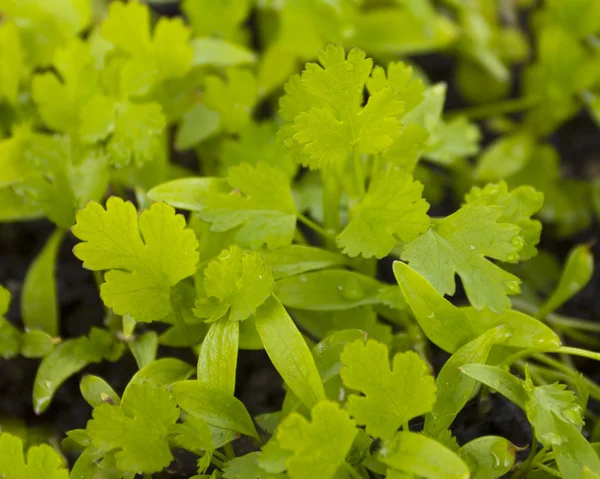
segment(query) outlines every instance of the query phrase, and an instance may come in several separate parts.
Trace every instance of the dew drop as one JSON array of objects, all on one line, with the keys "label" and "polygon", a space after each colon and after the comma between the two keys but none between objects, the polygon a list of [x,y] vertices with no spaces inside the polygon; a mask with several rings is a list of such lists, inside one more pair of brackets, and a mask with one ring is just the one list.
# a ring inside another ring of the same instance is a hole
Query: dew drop
[{"label": "dew drop", "polygon": [[505,283],[505,284],[509,294],[518,294],[520,291],[520,287],[518,282],[514,281],[509,281]]},{"label": "dew drop", "polygon": [[475,250],[475,246],[474,245],[470,245],[470,249],[473,250]]},{"label": "dew drop", "polygon": [[519,257],[518,254],[514,253],[512,253],[507,256],[508,261],[511,262],[517,261]]},{"label": "dew drop", "polygon": [[435,312],[432,311],[428,316],[429,319],[431,319],[435,317],[435,315],[436,317]]},{"label": "dew drop", "polygon": [[349,301],[356,301],[362,299],[364,296],[364,291],[363,287],[360,283],[356,278],[348,278],[345,282],[343,286],[338,286],[341,292],[343,298]]},{"label": "dew drop", "polygon": [[263,276],[262,275],[258,275],[258,279],[262,280],[263,278]]},{"label": "dew drop", "polygon": [[516,236],[512,238],[511,243],[512,246],[518,249],[522,249],[524,247],[525,243],[524,239],[520,236]]},{"label": "dew drop", "polygon": [[308,279],[306,275],[300,275],[299,277],[299,281],[302,283],[307,283],[308,281]]}]

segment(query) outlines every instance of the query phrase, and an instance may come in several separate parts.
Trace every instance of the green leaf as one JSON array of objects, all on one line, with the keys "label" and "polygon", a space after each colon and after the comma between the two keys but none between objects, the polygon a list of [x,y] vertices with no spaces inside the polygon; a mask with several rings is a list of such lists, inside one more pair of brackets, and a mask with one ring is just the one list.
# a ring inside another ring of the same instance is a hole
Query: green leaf
[{"label": "green leaf", "polygon": [[275,284],[275,294],[287,307],[318,311],[348,310],[362,305],[377,304],[385,304],[402,309],[404,302],[398,290],[381,283],[374,279],[349,270],[323,270],[280,279]]},{"label": "green leaf", "polygon": [[143,368],[155,360],[158,348],[158,336],[156,332],[152,331],[147,331],[147,332],[134,339],[134,340],[127,343],[127,344],[135,359],[139,369]]},{"label": "green leaf", "polygon": [[523,382],[505,370],[498,367],[479,364],[470,364],[460,367],[461,372],[495,390],[519,407],[524,410],[529,399],[529,396],[523,385]]},{"label": "green leaf", "polygon": [[371,76],[366,83],[367,88],[370,93],[383,89],[390,86],[401,94],[402,100],[405,104],[405,111],[409,112],[422,102],[424,98],[425,87],[422,79],[415,75],[413,67],[402,62],[389,62],[387,70],[387,76],[385,69],[379,66],[375,66],[372,71]]},{"label": "green leaf", "polygon": [[301,334],[285,309],[273,294],[255,313],[256,328],[261,338],[266,351],[273,364],[289,388],[307,407],[311,407],[318,402],[326,398],[322,382],[309,348]]},{"label": "green leaf", "polygon": [[252,3],[248,0],[232,0],[225,2],[214,2],[210,0],[184,0],[182,7],[184,12],[189,19],[195,34],[199,36],[215,35],[219,37],[230,38],[236,36],[237,29],[249,13]]},{"label": "green leaf", "polygon": [[535,140],[530,134],[519,132],[502,137],[492,143],[481,155],[478,160],[474,173],[475,179],[481,181],[499,181],[521,170],[527,163],[534,152]]},{"label": "green leaf", "polygon": [[366,425],[366,430],[369,435],[389,439],[401,426],[406,428],[410,420],[431,411],[435,401],[436,389],[433,378],[429,373],[429,366],[414,352],[399,353],[394,356],[392,369],[390,369],[388,347],[371,339],[365,343],[359,340],[347,345],[341,355],[343,366],[340,372],[344,384],[349,388],[362,392],[364,396],[350,395],[347,405],[347,410],[359,425]]},{"label": "green leaf", "polygon": [[30,266],[24,281],[21,303],[21,310],[22,320],[26,328],[37,329],[45,332],[51,336],[58,336],[59,323],[55,274],[55,265],[58,253],[64,234],[63,230],[56,230],[50,237],[41,252]]},{"label": "green leaf", "polygon": [[27,330],[21,335],[22,345],[21,354],[26,357],[31,358],[41,358],[46,356],[51,352],[55,345],[59,340],[56,339],[44,332],[39,330]]},{"label": "green leaf", "polygon": [[401,170],[391,167],[387,171],[383,171],[373,178],[366,195],[351,212],[351,220],[343,231],[337,236],[337,243],[339,247],[343,248],[343,252],[351,257],[361,255],[366,258],[374,257],[381,258],[389,254],[399,240],[406,243],[412,241],[429,228],[430,220],[427,214],[429,206],[422,196],[423,186]]},{"label": "green leaf", "polygon": [[560,443],[553,446],[555,458],[559,470],[563,478],[595,477],[593,476],[586,476],[586,470],[591,471],[600,471],[600,460],[596,452],[590,443],[586,440],[577,427],[570,422],[563,421],[556,416],[554,418],[554,427],[555,433],[560,437]]},{"label": "green leaf", "polygon": [[295,479],[309,479],[317,477],[324,479],[334,479],[344,465],[346,456],[350,450],[358,430],[346,412],[342,410],[338,404],[328,401],[321,401],[313,407],[311,413],[311,422],[298,413],[294,412],[287,416],[277,429],[276,437],[282,449],[292,451],[293,455],[286,460],[288,474]]},{"label": "green leaf", "polygon": [[161,358],[152,362],[136,372],[130,380],[124,393],[124,396],[132,385],[149,383],[157,387],[170,387],[174,382],[183,381],[189,378],[194,373],[195,368],[183,361],[173,358]]},{"label": "green leaf", "polygon": [[66,340],[59,344],[42,360],[36,374],[33,389],[33,402],[35,414],[40,414],[47,409],[54,394],[64,381],[78,372],[91,363],[99,363],[104,359],[115,361],[121,356],[124,347],[121,343],[117,343],[112,334],[107,331],[93,327],[88,337]]},{"label": "green leaf", "polygon": [[9,359],[19,354],[21,347],[21,334],[17,328],[11,324],[5,316],[8,311],[11,299],[11,295],[9,291],[0,284],[0,357]]},{"label": "green leaf", "polygon": [[18,27],[12,22],[4,22],[0,27],[0,71],[2,71],[2,76],[0,82],[0,100],[4,100],[11,104],[16,104],[18,97],[24,63],[23,52]]},{"label": "green leaf", "polygon": [[171,312],[170,289],[183,279],[194,273],[198,262],[197,241],[192,231],[185,228],[185,219],[180,215],[176,215],[173,208],[163,203],[155,203],[138,218],[136,209],[132,204],[116,197],[109,197],[104,210],[100,204],[91,202],[82,210],[77,213],[77,223],[71,231],[83,242],[75,246],[74,253],[82,262],[84,267],[95,271],[110,270],[105,276],[106,282],[101,285],[101,296],[106,305],[120,315],[129,314],[137,321],[149,322],[162,319]]},{"label": "green leaf", "polygon": [[255,166],[244,164],[230,168],[227,181],[234,191],[228,194],[215,192],[206,198],[206,206],[199,214],[202,219],[211,223],[211,231],[220,232],[238,228],[234,238],[243,247],[258,248],[264,244],[270,249],[286,246],[292,242],[296,224],[296,208],[291,194],[289,178],[280,170],[264,163],[259,163]]},{"label": "green leaf", "polygon": [[269,250],[262,252],[262,256],[272,269],[275,279],[279,279],[297,275],[305,272],[324,269],[336,266],[344,266],[348,264],[348,259],[342,255],[319,248],[310,246],[298,245],[295,244],[280,248],[270,251]]},{"label": "green leaf", "polygon": [[211,195],[217,193],[228,193],[230,190],[225,180],[220,178],[200,177],[191,177],[173,180],[156,186],[150,190],[147,194],[149,198],[155,201],[163,201],[176,208],[194,211],[200,211],[206,207],[206,198]]},{"label": "green leaf", "polygon": [[220,114],[208,108],[203,103],[198,103],[188,110],[184,115],[175,139],[175,146],[177,150],[181,151],[189,149],[209,138],[218,131],[220,120]]},{"label": "green leaf", "polygon": [[499,478],[508,473],[514,465],[517,447],[505,438],[496,436],[483,436],[470,441],[459,449],[459,456],[468,464],[472,474],[471,479],[494,479]]},{"label": "green leaf", "polygon": [[223,317],[212,323],[202,343],[198,358],[197,376],[198,380],[221,388],[229,393],[233,394],[235,390],[237,361],[239,342],[239,322],[235,321],[230,321],[228,317]]},{"label": "green leaf", "polygon": [[539,318],[543,318],[557,309],[584,288],[588,284],[592,277],[594,270],[594,259],[590,249],[589,245],[578,245],[570,251],[561,275],[559,283],[549,297],[540,308],[536,316]]},{"label": "green leaf", "polygon": [[91,440],[93,447],[101,451],[105,454],[116,451],[115,458],[117,467],[125,472],[140,473],[150,473],[159,472],[173,460],[167,439],[170,427],[178,420],[180,413],[174,400],[166,389],[157,388],[149,384],[140,384],[131,386],[126,397],[124,396],[120,406],[105,403],[93,409],[93,419],[88,422],[86,431]]},{"label": "green leaf", "polygon": [[218,257],[210,262],[204,271],[204,290],[206,297],[198,299],[195,304],[194,314],[198,317],[213,322],[223,317],[236,322],[246,320],[270,295],[273,288],[274,280],[270,269],[258,252],[243,250],[235,245],[219,253]]},{"label": "green leaf", "polygon": [[46,444],[37,445],[28,449],[26,460],[23,451],[23,444],[21,439],[6,432],[0,433],[0,475],[7,478],[48,479],[68,479],[69,473],[65,466],[64,458],[50,446]]},{"label": "green leaf", "polygon": [[202,458],[198,460],[197,464],[199,472],[204,472],[210,464],[214,448],[212,433],[210,427],[203,420],[191,415],[187,415],[182,423],[178,423],[171,426],[172,442],[178,447],[186,449],[193,452],[198,455],[202,455]]},{"label": "green leaf", "polygon": [[428,280],[440,293],[453,295],[455,291],[455,273],[460,276],[470,303],[476,308],[480,310],[486,307],[495,312],[501,312],[510,306],[509,295],[518,294],[520,280],[487,259],[490,258],[502,261],[517,261],[518,253],[525,244],[520,234],[521,228],[516,225],[499,222],[504,212],[503,208],[496,206],[488,206],[481,200],[465,205],[453,214],[437,222],[425,233],[407,245],[401,257]]},{"label": "green leaf", "polygon": [[509,333],[505,326],[498,326],[490,330],[466,344],[453,354],[440,370],[435,382],[437,391],[435,403],[431,411],[425,418],[424,432],[428,435],[435,438],[448,429],[457,415],[464,407],[472,396],[477,385],[477,381],[461,373],[460,368],[466,364],[479,363],[485,364],[490,350],[494,345],[505,341]]},{"label": "green leaf", "polygon": [[317,56],[322,66],[312,63],[307,65],[299,85],[290,84],[286,91],[288,95],[281,100],[281,115],[289,124],[288,130],[282,130],[302,150],[301,161],[312,169],[344,164],[352,152],[359,154],[376,154],[390,146],[399,135],[401,124],[398,118],[404,111],[404,105],[401,101],[399,93],[391,87],[384,87],[372,93],[366,105],[361,107],[363,90],[372,68],[372,61],[365,58],[365,53],[358,49],[350,50],[347,59],[343,48],[330,45]]},{"label": "green leaf", "polygon": [[111,386],[103,379],[97,376],[87,375],[80,380],[80,390],[82,395],[89,405],[95,408],[106,402],[119,406],[121,401],[121,399]]},{"label": "green leaf", "polygon": [[497,205],[504,208],[504,213],[497,221],[501,223],[510,223],[518,226],[522,229],[520,235],[524,242],[524,246],[519,252],[519,261],[527,260],[537,255],[536,245],[539,243],[542,226],[540,221],[531,219],[532,215],[536,214],[542,206],[544,198],[543,194],[528,186],[522,186],[515,188],[509,192],[505,181],[495,184],[489,184],[482,188],[474,187],[465,197],[466,203],[479,202],[489,206]]},{"label": "green leaf", "polygon": [[261,468],[258,461],[260,454],[259,452],[254,452],[236,458],[226,463],[223,477],[226,479],[284,479],[284,474],[271,473]]},{"label": "green leaf", "polygon": [[253,73],[249,70],[233,67],[227,69],[227,85],[220,77],[214,76],[205,77],[205,89],[203,98],[206,106],[220,114],[220,127],[230,133],[236,133],[240,131],[250,122],[252,110],[258,100],[257,90],[258,88],[257,81]]},{"label": "green leaf", "polygon": [[378,455],[378,459],[385,464],[394,469],[428,479],[468,479],[470,475],[468,467],[458,455],[438,442],[423,435],[401,430],[392,438],[384,443]]},{"label": "green leaf", "polygon": [[194,49],[194,56],[192,62],[193,66],[200,66],[211,65],[219,67],[226,67],[252,63],[256,62],[257,57],[255,53],[238,44],[231,43],[223,39],[206,37],[207,38],[196,38],[191,41],[192,48]]},{"label": "green leaf", "polygon": [[200,381],[180,381],[171,386],[172,393],[179,406],[189,414],[204,420],[209,425],[241,433],[254,438],[258,439],[258,435],[251,418],[243,404],[230,393],[216,386]]}]

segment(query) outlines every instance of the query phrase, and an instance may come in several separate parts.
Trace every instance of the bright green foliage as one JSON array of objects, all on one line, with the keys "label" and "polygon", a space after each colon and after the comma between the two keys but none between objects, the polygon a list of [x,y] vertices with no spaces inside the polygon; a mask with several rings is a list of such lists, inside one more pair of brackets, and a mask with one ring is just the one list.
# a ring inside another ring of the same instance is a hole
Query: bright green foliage
[{"label": "bright green foliage", "polygon": [[21,338],[20,332],[4,317],[8,311],[11,298],[10,292],[7,289],[0,285],[0,356],[4,358],[11,358],[19,353],[21,346]]},{"label": "bright green foliage", "polygon": [[236,133],[242,130],[250,122],[252,110],[257,101],[257,86],[255,77],[250,70],[238,68],[229,68],[227,71],[228,84],[225,84],[222,79],[216,76],[210,76],[205,79],[205,90],[204,101],[208,107],[220,113],[220,125],[223,130],[232,133]]},{"label": "bright green foliage", "polygon": [[21,439],[6,432],[0,433],[0,476],[9,479],[67,479],[69,475],[63,459],[58,452],[48,445],[44,444],[29,448],[26,459],[23,453],[23,444]]},{"label": "bright green foliage", "polygon": [[301,147],[301,162],[312,168],[323,168],[329,165],[343,164],[352,152],[356,154],[376,154],[389,147],[400,133],[401,124],[398,118],[405,111],[400,94],[391,87],[384,87],[374,92],[365,106],[361,107],[363,90],[372,68],[372,61],[365,58],[365,53],[355,48],[346,56],[343,48],[329,46],[318,55],[322,66],[308,63],[301,79],[292,78],[286,88],[287,95],[281,101],[281,115],[289,124],[284,134],[289,134],[288,140]]},{"label": "bright green foliage", "polygon": [[133,204],[112,196],[107,202],[105,210],[100,204],[91,202],[77,214],[77,222],[72,231],[83,242],[74,247],[74,254],[83,261],[84,267],[96,271],[109,270],[101,287],[102,300],[118,314],[129,314],[138,321],[148,322],[162,319],[171,312],[170,289],[183,279],[194,274],[198,260],[197,242],[192,231],[185,228],[185,218],[176,214],[173,208],[163,203],[156,203],[142,213],[138,222],[137,212]]},{"label": "bright green foliage", "polygon": [[504,208],[504,213],[497,221],[501,223],[510,223],[518,226],[522,229],[520,235],[523,239],[525,245],[519,252],[519,261],[527,260],[537,254],[536,246],[540,238],[542,227],[541,221],[530,218],[539,211],[543,203],[543,194],[528,186],[517,187],[509,192],[507,184],[502,180],[499,184],[489,184],[482,188],[475,187],[464,197],[467,203],[477,202],[490,206],[496,205]]},{"label": "bright green foliage", "polygon": [[206,207],[199,213],[202,219],[211,223],[211,230],[217,232],[227,231],[238,227],[234,238],[241,246],[257,248],[265,244],[271,249],[290,244],[294,235],[296,220],[296,211],[289,184],[289,179],[282,171],[264,163],[258,163],[255,167],[245,163],[238,166],[230,168],[227,180],[233,191],[229,194],[213,192],[206,199]]},{"label": "bright green foliage", "polygon": [[280,425],[277,430],[277,439],[282,449],[290,451],[294,453],[286,462],[288,473],[291,479],[311,479],[317,477],[324,479],[333,479],[344,465],[346,457],[358,432],[356,427],[346,412],[333,402],[323,401],[314,406],[311,412],[311,422],[298,413],[291,413]]},{"label": "bright green foliage", "polygon": [[86,431],[91,441],[92,446],[106,454],[116,450],[115,458],[117,466],[121,471],[136,473],[151,473],[160,471],[169,464],[173,457],[167,439],[171,427],[176,423],[180,413],[174,400],[166,389],[158,388],[148,384],[131,385],[120,406],[116,406],[106,403],[94,408],[92,420],[88,422]]},{"label": "bright green foliage", "polygon": [[234,459],[226,464],[223,477],[226,479],[282,479],[285,477],[283,474],[273,473],[267,471],[261,468],[258,462],[260,455],[257,451]]},{"label": "bright green foliage", "polygon": [[388,349],[385,345],[369,339],[366,343],[357,340],[345,347],[340,357],[343,364],[340,374],[345,385],[349,388],[362,392],[365,396],[350,395],[346,408],[359,425],[366,425],[367,434],[377,437],[390,438],[400,426],[406,427],[410,420],[430,411],[435,401],[436,388],[433,377],[429,374],[427,364],[414,352],[399,353],[395,355],[390,370]]},{"label": "bright green foliage", "polygon": [[478,309],[486,307],[496,312],[501,312],[510,305],[508,294],[518,294],[520,280],[491,262],[486,257],[503,261],[517,261],[519,252],[524,246],[520,227],[513,224],[499,222],[504,213],[504,208],[496,206],[486,206],[484,199],[466,204],[455,213],[437,222],[428,231],[406,246],[401,257],[427,279],[442,294],[455,294],[455,273],[460,276],[471,304]]},{"label": "bright green foliage", "polygon": [[368,192],[358,205],[353,209],[350,221],[344,230],[337,238],[337,244],[342,248],[344,253],[354,257],[360,254],[366,258],[374,257],[381,258],[389,254],[399,240],[406,243],[411,241],[428,229],[430,222],[427,212],[429,205],[421,196],[423,187],[419,182],[413,181],[412,177],[398,169],[390,168],[372,179]]},{"label": "bright green foliage", "polygon": [[212,322],[228,314],[231,321],[242,321],[246,319],[270,296],[274,282],[271,270],[259,253],[252,251],[245,251],[235,245],[220,254],[217,259],[210,261],[204,272],[204,290],[206,298],[197,299],[194,313],[198,316]]},{"label": "bright green foliage", "polygon": [[220,1],[216,2],[209,0],[183,0],[183,10],[188,17],[195,34],[199,36],[209,36],[214,35],[221,36],[228,39],[233,39],[242,33],[237,31],[238,27],[242,23],[249,12],[251,4],[249,0],[238,0]]},{"label": "bright green foliage", "polygon": [[8,22],[4,22],[0,27],[0,70],[2,73],[0,76],[0,99],[11,104],[16,104],[20,87],[21,79],[23,72],[23,53],[18,30],[14,23]]},{"label": "bright green foliage", "polygon": [[405,111],[408,112],[412,110],[423,101],[425,88],[422,80],[414,76],[413,72],[413,68],[401,62],[389,62],[386,76],[385,68],[378,66],[374,67],[371,76],[366,83],[367,88],[371,94],[387,87],[391,87],[400,93],[405,104]]}]

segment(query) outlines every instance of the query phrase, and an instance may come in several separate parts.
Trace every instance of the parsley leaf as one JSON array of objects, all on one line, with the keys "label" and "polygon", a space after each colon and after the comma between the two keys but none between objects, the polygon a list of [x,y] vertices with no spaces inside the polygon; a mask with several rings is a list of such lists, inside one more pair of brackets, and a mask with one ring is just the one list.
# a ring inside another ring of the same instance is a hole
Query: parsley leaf
[{"label": "parsley leaf", "polygon": [[318,57],[322,66],[312,63],[307,65],[300,81],[294,76],[286,88],[287,95],[281,101],[281,115],[289,124],[282,131],[283,136],[291,137],[293,151],[299,150],[295,144],[301,147],[301,162],[313,169],[344,163],[352,152],[359,154],[376,154],[389,147],[400,133],[401,124],[398,118],[404,111],[404,105],[398,92],[391,87],[385,87],[373,92],[366,105],[362,108],[363,90],[372,68],[372,60],[365,58],[365,53],[358,49],[351,50],[346,58],[344,48],[329,45]]},{"label": "parsley leaf", "polygon": [[292,241],[296,224],[296,210],[289,185],[290,180],[282,171],[264,163],[258,163],[255,167],[245,163],[229,169],[228,183],[235,190],[231,193],[210,192],[206,199],[206,206],[199,214],[202,219],[211,223],[211,231],[220,232],[238,228],[234,238],[242,247],[258,248],[264,244],[271,249],[289,245]]},{"label": "parsley leaf", "polygon": [[409,242],[428,229],[430,222],[427,212],[429,205],[421,196],[423,187],[419,182],[415,182],[411,176],[393,167],[374,177],[366,195],[350,214],[352,218],[347,226],[337,238],[337,245],[343,248],[343,252],[353,258],[361,253],[364,258],[376,257],[381,258],[389,254],[399,239],[405,242]]},{"label": "parsley leaf", "polygon": [[431,411],[436,397],[436,389],[433,378],[428,372],[428,366],[415,352],[397,353],[393,360],[393,368],[390,370],[388,347],[371,339],[365,343],[359,340],[346,346],[340,356],[343,364],[340,374],[345,385],[349,388],[362,392],[365,396],[350,395],[347,408],[359,425],[366,425],[367,434],[377,437],[390,438],[401,425],[406,428],[410,419]]},{"label": "parsley leaf", "polygon": [[390,62],[387,71],[387,76],[384,68],[379,66],[374,67],[370,78],[367,80],[366,85],[370,93],[380,90],[387,87],[391,87],[400,93],[405,104],[405,111],[409,112],[423,101],[425,88],[422,80],[414,75],[414,72],[412,67],[402,62]]},{"label": "parsley leaf", "polygon": [[263,259],[260,254],[254,251],[246,251],[234,245],[220,254],[217,258],[209,263],[204,272],[204,290],[207,297],[197,300],[194,312],[199,318],[207,318],[207,321],[215,321],[229,313],[229,319],[233,321],[242,321],[248,318],[270,296],[274,283],[274,279],[270,268]]},{"label": "parsley leaf", "polygon": [[149,322],[162,319],[171,312],[170,289],[183,279],[195,273],[198,260],[197,241],[193,232],[185,227],[185,219],[166,203],[156,203],[142,213],[138,222],[137,212],[133,204],[111,196],[107,201],[105,210],[99,203],[89,202],[85,208],[77,213],[77,223],[72,229],[74,235],[83,241],[74,247],[74,254],[83,261],[84,267],[95,271],[110,270],[105,276],[106,282],[101,285],[101,295],[106,305],[112,308],[119,315],[129,314],[137,321]]},{"label": "parsley leaf", "polygon": [[258,460],[260,456],[260,452],[254,452],[236,458],[228,462],[225,466],[223,478],[228,479],[282,479],[286,477],[282,474],[268,472],[260,467]]},{"label": "parsley leaf", "polygon": [[118,468],[123,471],[137,473],[151,473],[158,472],[168,465],[173,458],[169,447],[168,438],[170,429],[178,420],[180,413],[174,400],[166,389],[155,387],[147,383],[130,385],[119,406],[104,403],[94,409],[93,419],[88,422],[86,431],[94,448],[107,453],[117,450],[115,457]]},{"label": "parsley leaf", "polygon": [[542,222],[530,218],[541,209],[543,203],[544,195],[529,186],[521,186],[509,191],[506,183],[502,181],[497,184],[489,184],[482,188],[474,187],[465,197],[467,204],[476,201],[489,206],[496,205],[504,207],[504,214],[497,220],[501,223],[510,223],[518,226],[522,229],[520,235],[523,239],[525,245],[519,252],[519,260],[528,260],[537,254],[536,246],[539,242],[542,229]]},{"label": "parsley leaf", "polygon": [[67,479],[69,475],[62,457],[49,445],[43,444],[29,448],[27,455],[27,464],[23,452],[23,444],[21,439],[8,433],[4,432],[0,434],[0,477],[11,479],[23,478],[32,479]]},{"label": "parsley leaf", "polygon": [[519,234],[521,229],[516,225],[498,222],[504,213],[504,209],[497,206],[488,206],[481,200],[467,204],[451,215],[435,223],[428,231],[406,246],[401,257],[423,276],[442,294],[455,294],[455,273],[460,276],[471,304],[480,310],[486,307],[495,312],[501,312],[511,305],[507,295],[519,293],[520,280],[491,262],[486,257],[504,261],[515,262],[518,258],[518,252],[524,247],[524,241]]},{"label": "parsley leaf", "polygon": [[321,401],[312,408],[312,421],[308,422],[305,417],[295,411],[287,416],[279,426],[276,433],[277,440],[283,450],[292,451],[294,454],[286,460],[289,476],[295,479],[333,479],[344,464],[358,431],[347,413],[341,409],[338,404],[328,401]]}]

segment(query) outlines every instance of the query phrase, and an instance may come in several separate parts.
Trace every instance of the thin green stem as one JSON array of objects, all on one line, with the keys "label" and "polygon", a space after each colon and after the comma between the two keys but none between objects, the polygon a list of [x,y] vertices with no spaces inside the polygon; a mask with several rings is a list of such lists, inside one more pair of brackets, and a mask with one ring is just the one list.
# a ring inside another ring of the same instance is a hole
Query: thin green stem
[{"label": "thin green stem", "polygon": [[536,467],[545,472],[553,476],[561,478],[562,477],[560,473],[554,469],[550,468],[550,467],[543,464],[536,464]]},{"label": "thin green stem", "polygon": [[228,458],[225,454],[218,450],[214,450],[213,453],[213,455],[217,457],[220,461],[225,462],[229,461],[228,460]]},{"label": "thin green stem", "polygon": [[349,464],[348,463],[344,463],[344,467],[351,477],[355,479],[363,479],[361,475]]},{"label": "thin green stem", "polygon": [[538,456],[537,451],[538,442],[535,434],[533,434],[531,448],[528,457],[518,470],[511,476],[511,479],[518,479],[526,476],[529,471],[534,460]]},{"label": "thin green stem", "polygon": [[336,234],[333,234],[327,231],[322,227],[301,213],[297,213],[298,220],[317,233],[326,238],[334,238]]},{"label": "thin green stem", "polygon": [[496,116],[523,111],[535,106],[541,102],[541,96],[531,96],[525,97],[470,107],[462,109],[452,110],[447,113],[447,119],[455,118],[459,116],[464,116],[471,120],[477,120],[484,119],[489,117]]},{"label": "thin green stem", "polygon": [[600,353],[572,347],[564,346],[559,348],[558,352],[568,354],[579,356],[598,361],[600,361]]},{"label": "thin green stem", "polygon": [[224,449],[227,459],[230,460],[234,459],[236,456],[233,447],[232,443],[231,442],[224,445]]},{"label": "thin green stem", "polygon": [[[340,210],[342,193],[338,179],[333,171],[326,170],[322,172],[323,196],[322,195],[323,218],[323,224],[326,231],[336,231],[340,230],[341,226]],[[330,237],[326,237],[326,247],[331,250],[336,250],[336,244],[334,239]]]}]

